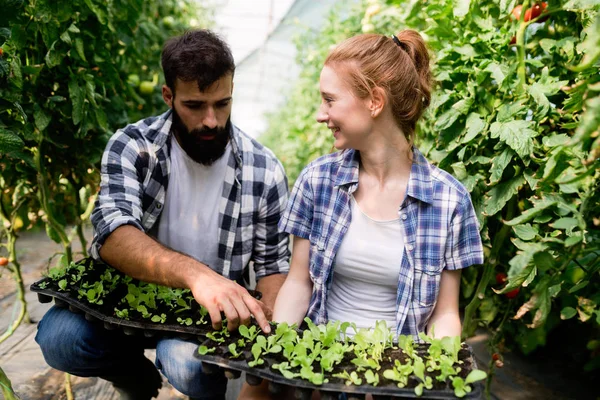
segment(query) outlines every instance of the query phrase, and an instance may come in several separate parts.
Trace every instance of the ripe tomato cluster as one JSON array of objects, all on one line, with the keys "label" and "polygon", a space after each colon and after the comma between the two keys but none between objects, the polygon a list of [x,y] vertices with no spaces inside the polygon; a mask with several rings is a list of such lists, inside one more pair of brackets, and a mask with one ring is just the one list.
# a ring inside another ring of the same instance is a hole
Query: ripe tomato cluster
[{"label": "ripe tomato cluster", "polygon": [[[526,10],[524,17],[524,22],[528,22],[532,20],[539,17],[542,13],[546,11],[548,4],[547,2],[541,2],[535,4],[531,7]],[[520,19],[522,12],[522,5],[518,5],[511,11],[511,18],[518,21]],[[510,41],[510,45],[516,44],[516,36],[512,36]],[[546,21],[548,17],[546,16],[541,18],[536,22],[542,22]]]},{"label": "ripe tomato cluster", "polygon": [[[507,275],[501,272],[496,274],[496,283],[499,284],[504,284],[507,280]],[[515,298],[518,294],[520,290],[519,288],[516,288],[508,292],[504,293],[505,296],[510,299]]]},{"label": "ripe tomato cluster", "polygon": [[[525,22],[529,22],[529,21],[538,17],[547,9],[548,3],[546,2],[540,2],[542,3],[537,3],[532,6],[525,11],[524,20]],[[512,17],[517,20],[519,20],[522,12],[522,5],[517,5],[512,11]],[[542,23],[545,18],[538,21]]]}]

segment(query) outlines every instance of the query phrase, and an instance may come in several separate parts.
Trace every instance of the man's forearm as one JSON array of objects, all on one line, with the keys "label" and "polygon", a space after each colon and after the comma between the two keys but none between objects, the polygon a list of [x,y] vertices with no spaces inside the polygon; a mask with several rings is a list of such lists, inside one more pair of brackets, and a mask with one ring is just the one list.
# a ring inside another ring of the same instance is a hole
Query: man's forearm
[{"label": "man's forearm", "polygon": [[167,248],[151,238],[143,232],[130,225],[125,225],[118,228],[108,236],[100,251],[100,255],[103,260],[115,268],[134,278],[147,282],[156,283],[171,287],[188,288],[193,280],[200,278],[202,274],[207,272],[208,268],[190,257]]},{"label": "man's forearm", "polygon": [[273,310],[278,293],[285,280],[287,276],[286,274],[273,274],[262,278],[257,282],[256,289],[262,293],[262,301],[269,309]]}]

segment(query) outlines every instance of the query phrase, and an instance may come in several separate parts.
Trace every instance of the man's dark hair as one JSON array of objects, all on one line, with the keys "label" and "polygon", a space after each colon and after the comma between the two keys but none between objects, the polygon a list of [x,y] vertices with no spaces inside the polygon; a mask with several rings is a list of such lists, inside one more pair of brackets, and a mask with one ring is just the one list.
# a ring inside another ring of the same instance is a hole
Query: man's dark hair
[{"label": "man's dark hair", "polygon": [[175,93],[176,78],[186,82],[197,81],[199,90],[203,91],[220,78],[229,73],[234,74],[235,68],[234,60],[229,46],[217,34],[205,29],[187,31],[181,36],[171,38],[164,44],[161,60],[162,66],[165,76],[166,85]]}]

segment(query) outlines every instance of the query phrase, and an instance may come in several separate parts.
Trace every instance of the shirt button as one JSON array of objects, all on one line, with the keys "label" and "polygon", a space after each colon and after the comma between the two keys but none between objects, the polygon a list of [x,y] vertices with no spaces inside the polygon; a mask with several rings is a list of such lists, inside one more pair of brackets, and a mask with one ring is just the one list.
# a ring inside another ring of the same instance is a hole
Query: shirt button
[{"label": "shirt button", "polygon": [[402,213],[401,215],[401,219],[404,220],[406,220],[408,218],[406,213]]},{"label": "shirt button", "polygon": [[156,207],[157,209],[161,209],[162,208],[162,204],[161,203],[157,203]]},{"label": "shirt button", "polygon": [[415,248],[414,247],[412,244],[408,244],[407,247],[408,250],[411,251]]}]

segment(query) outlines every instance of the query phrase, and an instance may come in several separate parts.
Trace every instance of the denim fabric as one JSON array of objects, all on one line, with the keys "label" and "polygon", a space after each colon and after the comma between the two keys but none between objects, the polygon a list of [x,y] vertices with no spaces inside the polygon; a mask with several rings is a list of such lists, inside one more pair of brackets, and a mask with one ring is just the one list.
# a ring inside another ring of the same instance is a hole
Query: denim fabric
[{"label": "denim fabric", "polygon": [[149,339],[138,335],[128,336],[118,330],[108,331],[100,324],[87,321],[84,316],[56,306],[50,309],[39,323],[35,340],[40,346],[46,362],[53,368],[78,376],[87,377],[98,377],[111,381],[118,388],[128,391],[145,391],[135,398],[149,398],[161,385],[160,377],[153,363],[144,356],[144,349],[156,347],[156,364],[174,387],[181,392],[191,397],[201,399],[223,399],[226,390],[227,380],[221,372],[208,375],[202,373],[201,362],[192,356],[199,343],[173,338]]}]

